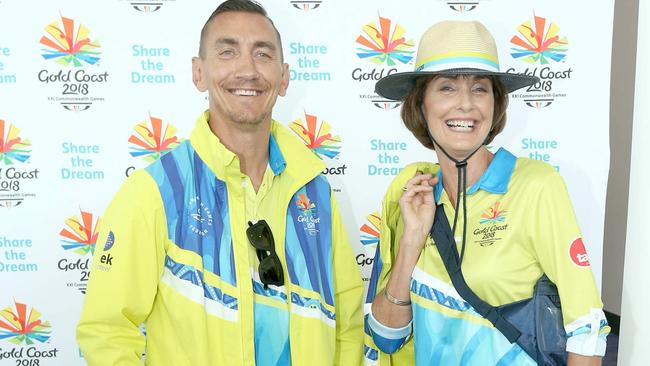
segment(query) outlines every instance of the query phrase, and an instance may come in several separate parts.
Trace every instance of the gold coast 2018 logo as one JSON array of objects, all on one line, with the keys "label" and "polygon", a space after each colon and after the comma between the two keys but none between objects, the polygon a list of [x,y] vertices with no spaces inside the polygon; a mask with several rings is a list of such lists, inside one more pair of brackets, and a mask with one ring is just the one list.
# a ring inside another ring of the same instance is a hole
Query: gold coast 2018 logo
[{"label": "gold coast 2018 logo", "polygon": [[[375,211],[366,216],[366,221],[359,229],[359,239],[364,249],[356,256],[357,265],[363,269],[365,266],[372,267],[377,246],[380,240],[380,235],[381,217],[378,211]],[[362,275],[362,280],[367,283],[370,279],[368,272]]]},{"label": "gold coast 2018 logo", "polygon": [[527,21],[517,26],[517,33],[511,39],[511,55],[514,59],[519,60],[525,64],[525,69],[509,68],[507,72],[521,73],[540,77],[540,82],[530,86],[522,92],[518,91],[512,94],[512,99],[522,99],[528,107],[539,109],[548,107],[559,98],[563,98],[567,96],[563,91],[564,83],[571,79],[573,70],[566,62],[566,58],[568,50],[568,39],[560,34],[560,28],[557,24],[535,14],[533,23]]},{"label": "gold coast 2018 logo", "polygon": [[[318,116],[304,112],[304,121],[301,117],[293,121],[289,126],[292,131],[303,141],[305,145],[327,164],[326,168],[322,172],[322,174],[332,176],[345,176],[347,167],[345,160],[342,163],[339,159],[341,150],[341,144],[342,140],[339,135],[335,135],[332,131],[332,126],[326,121],[321,119],[319,123]],[[334,192],[341,192],[340,181],[331,176],[330,181]]]},{"label": "gold coast 2018 logo", "polygon": [[448,8],[455,11],[459,13],[464,13],[469,12],[475,10],[479,6],[480,2],[486,0],[441,0],[445,2]]},{"label": "gold coast 2018 logo", "polygon": [[[59,231],[61,246],[65,251],[66,255],[58,260],[57,265],[59,270],[66,273],[73,273],[74,280],[66,283],[66,287],[75,288],[79,290],[82,294],[86,294],[87,283],[90,273],[90,269],[91,259],[94,252],[99,232],[100,219],[89,212],[80,210],[80,215],[71,216],[65,220],[65,227]],[[106,265],[112,265],[112,258],[109,253],[109,261]]]},{"label": "gold coast 2018 logo", "polygon": [[367,64],[362,67],[355,68],[351,74],[352,79],[364,85],[365,93],[359,95],[360,99],[369,99],[375,107],[385,110],[397,108],[401,103],[386,99],[374,93],[368,93],[368,88],[372,89],[377,81],[385,76],[398,72],[398,65],[412,65],[415,45],[413,39],[406,39],[406,29],[390,19],[379,16],[379,25],[373,20],[362,27],[363,33],[356,38],[357,47],[356,52],[359,59],[367,61],[372,67]]},{"label": "gold coast 2018 logo", "polygon": [[96,93],[96,86],[107,83],[109,76],[108,72],[100,69],[101,54],[99,41],[90,38],[90,30],[82,24],[75,24],[75,20],[61,16],[61,20],[52,22],[45,27],[46,34],[41,37],[42,55],[43,59],[49,62],[48,65],[56,64],[59,68],[44,68],[38,72],[38,80],[48,86],[56,86],[57,94],[46,97],[49,101],[58,103],[67,110],[77,112],[89,109],[93,104],[105,100]]},{"label": "gold coast 2018 logo", "polygon": [[291,0],[290,3],[293,8],[306,12],[317,9],[322,5],[323,1],[324,0]]},{"label": "gold coast 2018 logo", "polygon": [[26,199],[35,197],[35,193],[28,188],[31,184],[39,178],[40,170],[32,165],[30,159],[32,152],[32,147],[31,143],[28,139],[21,137],[19,128],[12,124],[0,118],[0,207],[11,208],[21,205]]},{"label": "gold coast 2018 logo", "polygon": [[[305,112],[305,121],[300,118],[293,121],[289,126],[292,131],[304,142],[305,146],[311,150],[320,158],[324,160],[324,157],[331,161],[338,160],[341,147],[341,137],[333,134],[331,125],[323,119],[318,124],[318,117]],[[328,166],[323,172],[323,174],[330,175],[345,175],[346,164],[336,166]]]},{"label": "gold coast 2018 logo", "polygon": [[319,233],[320,221],[320,217],[317,216],[316,204],[304,193],[299,193],[298,198],[295,203],[300,213],[297,218],[297,221],[302,224],[303,228],[310,236],[314,236]]},{"label": "gold coast 2018 logo", "polygon": [[[56,364],[59,351],[59,348],[53,347],[51,339],[52,328],[49,321],[41,319],[42,315],[40,311],[24,303],[14,301],[14,306],[8,306],[0,311],[0,364],[24,365],[37,366],[48,364]],[[5,341],[12,344],[8,348]]]},{"label": "gold coast 2018 logo", "polygon": [[[177,131],[174,125],[170,123],[165,123],[162,119],[150,115],[147,120],[141,121],[133,127],[134,133],[127,139],[130,144],[130,155],[135,158],[147,163],[151,163],[169,152],[184,140],[176,136]],[[136,169],[136,166],[129,166],[125,171],[126,178]]]},{"label": "gold coast 2018 logo", "polygon": [[127,0],[131,8],[143,14],[150,14],[155,13],[162,9],[164,5],[170,2],[175,2],[175,0],[137,0],[133,1],[131,0]]},{"label": "gold coast 2018 logo", "polygon": [[501,202],[496,202],[494,205],[486,209],[479,220],[480,227],[476,228],[473,232],[476,243],[483,247],[488,247],[503,239],[504,236],[508,227],[506,220],[508,211],[505,210]]}]

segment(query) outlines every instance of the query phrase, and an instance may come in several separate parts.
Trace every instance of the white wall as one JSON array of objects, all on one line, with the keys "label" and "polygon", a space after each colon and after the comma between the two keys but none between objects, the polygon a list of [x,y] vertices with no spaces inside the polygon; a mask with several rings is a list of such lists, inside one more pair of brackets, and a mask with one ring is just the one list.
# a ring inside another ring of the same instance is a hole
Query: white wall
[{"label": "white wall", "polygon": [[619,364],[624,366],[631,365],[650,365],[650,354],[647,348],[649,342],[647,329],[650,324],[650,312],[646,309],[650,302],[650,293],[648,283],[650,276],[650,247],[650,231],[648,231],[646,220],[649,216],[647,210],[650,205],[650,169],[650,146],[647,142],[650,137],[650,107],[647,102],[650,97],[650,73],[647,67],[650,61],[650,0],[639,0],[638,38],[635,103],[632,148],[626,253],[622,294],[621,331],[619,345]]}]

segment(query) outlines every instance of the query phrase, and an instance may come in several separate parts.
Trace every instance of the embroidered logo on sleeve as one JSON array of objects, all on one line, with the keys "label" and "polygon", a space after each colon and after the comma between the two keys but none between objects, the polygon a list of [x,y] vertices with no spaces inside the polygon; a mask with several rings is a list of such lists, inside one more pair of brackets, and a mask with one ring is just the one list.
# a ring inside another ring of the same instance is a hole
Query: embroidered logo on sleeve
[{"label": "embroidered logo on sleeve", "polygon": [[103,248],[103,252],[100,258],[100,262],[96,268],[105,272],[108,272],[112,266],[114,257],[111,253],[108,253],[112,248],[115,243],[115,236],[113,232],[109,231],[105,244]]}]

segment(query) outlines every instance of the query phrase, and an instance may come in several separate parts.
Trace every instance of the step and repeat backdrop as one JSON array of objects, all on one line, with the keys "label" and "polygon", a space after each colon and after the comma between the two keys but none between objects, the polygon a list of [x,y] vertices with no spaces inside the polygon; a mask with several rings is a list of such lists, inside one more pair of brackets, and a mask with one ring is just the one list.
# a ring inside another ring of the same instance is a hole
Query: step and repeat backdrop
[{"label": "step and repeat backdrop", "polygon": [[[207,95],[197,91],[191,81],[191,57],[197,54],[201,27],[220,1],[157,0],[47,1],[0,0],[0,365],[85,365],[75,339],[75,327],[84,297],[98,228],[102,225],[102,213],[122,182],[135,170],[146,166],[188,137],[197,116],[207,107]],[[502,71],[537,75],[541,82],[511,95],[506,129],[489,147],[494,151],[503,146],[519,156],[546,161],[563,175],[570,191],[589,255],[588,259],[581,250],[570,253],[577,265],[591,265],[600,285],[605,196],[609,163],[609,89],[613,0],[589,4],[559,0],[410,0],[270,0],[262,1],[283,37],[284,56],[291,68],[288,95],[278,100],[273,116],[294,131],[307,131],[303,141],[327,163],[326,171],[336,193],[364,280],[368,280],[379,235],[381,198],[387,185],[406,163],[421,160],[435,161],[434,153],[423,148],[400,123],[400,102],[386,101],[374,93],[374,83],[384,75],[413,69],[419,36],[434,22],[447,19],[483,21],[497,40]]]}]

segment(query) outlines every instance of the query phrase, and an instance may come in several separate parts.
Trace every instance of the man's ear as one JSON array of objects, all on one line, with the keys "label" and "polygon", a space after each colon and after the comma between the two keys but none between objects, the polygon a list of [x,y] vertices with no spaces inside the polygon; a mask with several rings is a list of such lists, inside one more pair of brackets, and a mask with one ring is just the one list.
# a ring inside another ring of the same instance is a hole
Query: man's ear
[{"label": "man's ear", "polygon": [[202,66],[203,68],[203,60],[199,57],[192,57],[192,79],[194,84],[199,91],[204,92],[208,89],[204,81]]},{"label": "man's ear", "polygon": [[283,69],[282,74],[282,79],[281,86],[279,91],[279,95],[281,96],[285,96],[289,85],[289,75],[290,77],[289,67],[288,63],[284,63],[282,66]]}]

